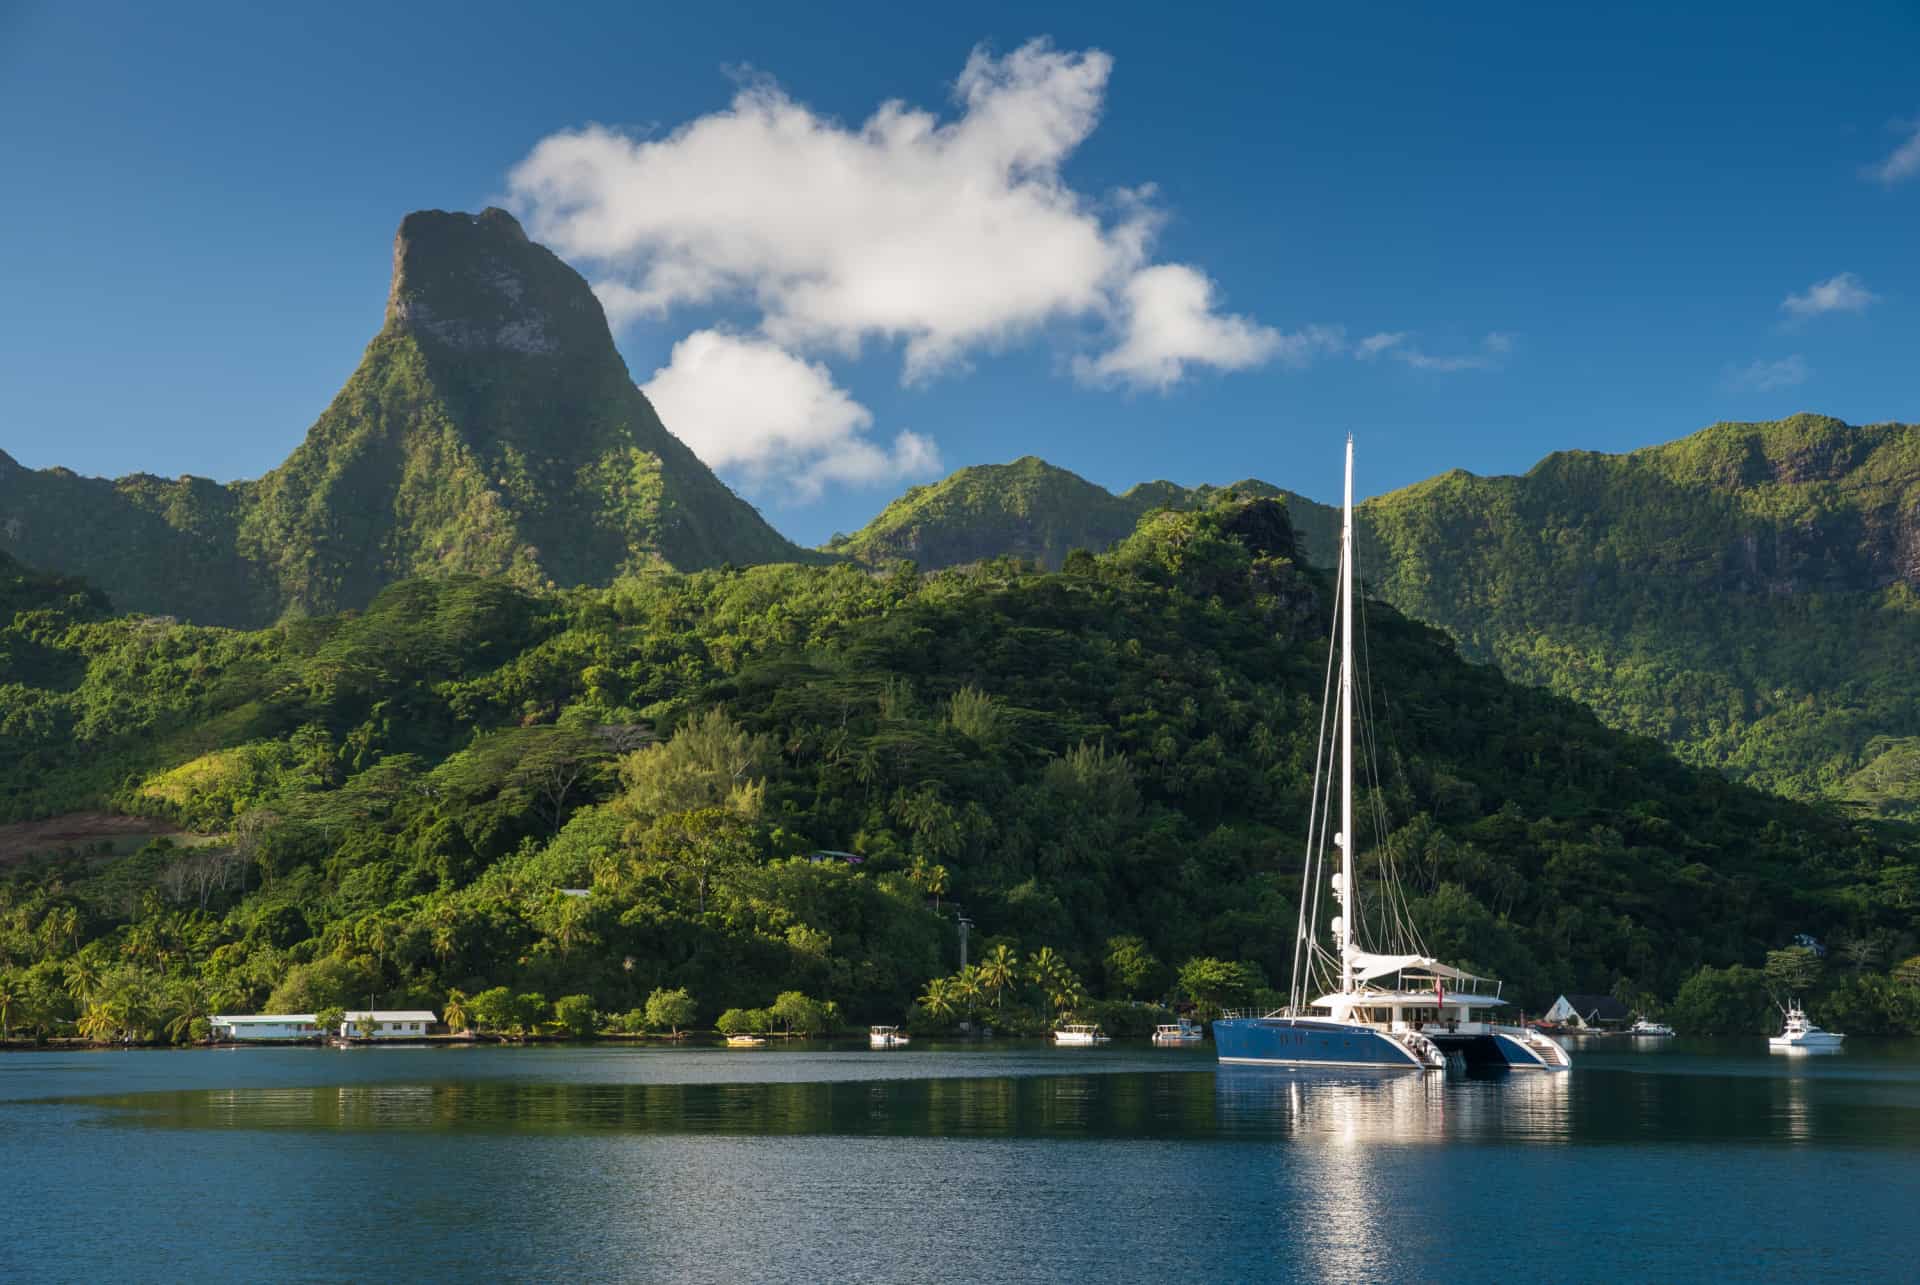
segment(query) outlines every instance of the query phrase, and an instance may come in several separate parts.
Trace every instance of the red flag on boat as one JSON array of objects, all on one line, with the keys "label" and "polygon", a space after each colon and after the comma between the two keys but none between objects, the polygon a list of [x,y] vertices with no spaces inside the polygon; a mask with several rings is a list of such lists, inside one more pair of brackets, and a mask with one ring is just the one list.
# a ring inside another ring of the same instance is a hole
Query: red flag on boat
[{"label": "red flag on boat", "polygon": [[1436,1001],[1436,1006],[1444,1006],[1444,992],[1442,980],[1437,977],[1435,979]]}]

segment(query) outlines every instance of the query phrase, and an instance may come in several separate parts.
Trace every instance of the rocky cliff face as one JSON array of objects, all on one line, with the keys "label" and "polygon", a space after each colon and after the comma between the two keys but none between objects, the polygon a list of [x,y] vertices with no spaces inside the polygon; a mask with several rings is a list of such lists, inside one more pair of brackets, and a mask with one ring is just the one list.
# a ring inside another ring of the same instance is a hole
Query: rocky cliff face
[{"label": "rocky cliff face", "polygon": [[500,575],[526,585],[604,583],[625,571],[662,564],[684,569],[804,558],[667,430],[631,379],[588,283],[549,251],[531,241],[507,212],[491,208],[477,215],[425,210],[405,217],[396,236],[385,321],[351,378],[286,462],[260,481],[225,487],[199,479],[127,478],[114,483],[0,463],[0,547],[35,566],[84,575],[123,607],[235,625],[362,605],[396,578],[454,572]]}]

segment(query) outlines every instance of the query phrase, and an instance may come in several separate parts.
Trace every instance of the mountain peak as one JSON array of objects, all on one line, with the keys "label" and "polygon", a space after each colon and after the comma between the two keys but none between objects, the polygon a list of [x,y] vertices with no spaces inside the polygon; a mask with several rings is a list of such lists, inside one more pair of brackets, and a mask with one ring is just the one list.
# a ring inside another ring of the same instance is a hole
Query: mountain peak
[{"label": "mountain peak", "polygon": [[394,240],[392,277],[386,315],[387,330],[411,334],[430,345],[465,352],[509,352],[524,355],[550,355],[583,345],[611,349],[604,313],[586,281],[550,251],[529,240],[519,222],[504,209],[489,207],[477,215],[431,209],[404,216]]},{"label": "mountain peak", "polygon": [[398,226],[385,322],[347,382],[285,462],[260,479],[228,488],[197,478],[84,479],[62,469],[26,470],[0,453],[0,549],[50,569],[86,575],[124,609],[181,615],[200,623],[245,624],[364,606],[395,579],[451,574],[504,576],[524,585],[605,583],[622,574],[665,565],[683,569],[808,558],[777,533],[665,427],[631,378],[588,283],[498,208],[476,214],[430,210],[408,214]]},{"label": "mountain peak", "polygon": [[[966,466],[937,483],[913,488],[860,531],[829,546],[832,551],[874,565],[905,557],[930,570],[1010,553],[1057,569],[1071,549],[1103,550],[1131,533],[1142,516],[1155,507],[1204,508],[1222,489],[1206,486],[1187,488],[1168,482],[1142,483],[1120,495],[1037,456],[1026,455],[1008,464]],[[1283,494],[1268,484],[1250,481],[1236,484],[1241,491],[1266,496]]]}]

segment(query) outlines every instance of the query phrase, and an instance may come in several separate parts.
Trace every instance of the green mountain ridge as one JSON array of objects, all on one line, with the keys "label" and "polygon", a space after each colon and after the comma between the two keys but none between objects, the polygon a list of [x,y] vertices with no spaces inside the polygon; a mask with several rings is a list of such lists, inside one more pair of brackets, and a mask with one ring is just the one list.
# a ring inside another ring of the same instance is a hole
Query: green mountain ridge
[{"label": "green mountain ridge", "polygon": [[603,583],[644,566],[698,567],[811,558],[780,536],[662,425],[613,346],[602,308],[582,277],[526,235],[509,213],[492,208],[476,215],[424,210],[405,217],[395,238],[393,276],[384,323],[346,384],[285,462],[261,479],[225,486],[200,478],[87,479],[60,469],[31,471],[0,455],[0,548],[30,564],[86,577],[123,609],[239,626],[366,605],[385,584],[420,574],[499,574],[521,585]]},{"label": "green mountain ridge", "polygon": [[[1477,477],[1459,469],[1357,506],[1361,571],[1373,592],[1407,614],[1448,631],[1466,656],[1589,705],[1613,726],[1663,740],[1689,761],[1791,796],[1849,801],[1893,815],[1920,815],[1920,604],[1920,428],[1897,423],[1861,427],[1804,414],[1774,423],[1722,423],[1675,442],[1620,455],[1558,451],[1521,476]],[[1147,483],[1118,496],[1031,457],[1014,465],[969,469],[903,497],[864,530],[829,547],[871,563],[902,556],[931,567],[1011,554],[1055,566],[1069,547],[1106,548],[1125,521],[1161,503],[1180,509],[1201,503],[1216,490]],[[1338,509],[1258,482],[1223,488],[1283,496],[1308,558],[1326,566],[1338,550]]]},{"label": "green mountain ridge", "polygon": [[[1359,505],[1360,566],[1373,591],[1406,613],[1448,630],[1468,656],[1587,704],[1612,725],[1662,739],[1690,761],[1795,797],[1849,800],[1900,813],[1920,808],[1920,776],[1910,772],[1920,724],[1920,584],[1920,426],[1896,423],[1854,427],[1829,417],[1802,415],[1771,423],[1722,423],[1675,442],[1620,455],[1556,452],[1522,476],[1485,478],[1454,472]],[[1311,550],[1337,517],[1323,506],[1295,505]]]},{"label": "green mountain ridge", "polygon": [[1250,480],[1222,488],[1207,486],[1188,488],[1164,481],[1140,483],[1119,495],[1031,455],[1008,464],[971,466],[937,483],[912,487],[854,535],[837,537],[822,549],[875,567],[897,559],[909,559],[925,570],[936,570],[994,557],[1013,556],[1056,570],[1075,547],[1098,553],[1132,533],[1142,516],[1157,508],[1188,510],[1204,507],[1216,497],[1229,492],[1250,496],[1282,497],[1286,494],[1266,483]]},{"label": "green mountain ridge", "polygon": [[[1255,981],[1285,982],[1327,653],[1327,575],[1297,561],[1285,506],[1264,497],[1153,515],[1110,551],[1051,574],[1001,560],[943,572],[779,565],[627,578],[608,589],[528,590],[501,577],[443,576],[390,585],[364,610],[240,632],[105,614],[74,582],[0,566],[11,617],[0,630],[0,808],[15,819],[111,804],[224,837],[202,847],[55,860],[0,874],[0,973],[30,1029],[149,1033],[212,1011],[314,1011],[377,991],[395,1005],[434,1006],[493,987],[619,1014],[661,987],[688,987],[703,1020],[792,991],[837,1002],[848,1018],[940,1029],[948,1014],[915,1002],[953,963],[952,901],[977,924],[976,949],[1054,958],[1037,1005],[1022,981],[992,1019],[1016,1030],[1067,1004],[1121,1021],[1137,1011],[1101,1006],[1162,993],[1182,960],[1244,960],[1239,1003],[1262,1000]],[[1678,999],[1703,1029],[1749,1028],[1767,1016],[1757,965],[1801,931],[1835,943],[1821,1014],[1854,1033],[1920,1028],[1920,994],[1888,968],[1917,947],[1915,834],[1779,798],[1685,765],[1651,740],[1609,730],[1579,705],[1462,660],[1442,633],[1376,605],[1366,635],[1388,831],[1357,836],[1365,878],[1390,861],[1432,951],[1508,981],[1507,994],[1535,1007],[1569,988]]]}]

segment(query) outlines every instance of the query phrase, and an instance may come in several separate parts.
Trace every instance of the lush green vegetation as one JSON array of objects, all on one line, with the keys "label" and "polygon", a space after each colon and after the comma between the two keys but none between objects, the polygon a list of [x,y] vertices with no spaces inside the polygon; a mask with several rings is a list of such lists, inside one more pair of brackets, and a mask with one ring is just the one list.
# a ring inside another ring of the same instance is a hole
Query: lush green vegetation
[{"label": "lush green vegetation", "polygon": [[1226,488],[1184,488],[1165,481],[1141,483],[1118,495],[1030,455],[1007,465],[965,467],[937,484],[913,487],[854,535],[837,535],[824,549],[869,565],[883,566],[901,558],[915,562],[922,570],[937,570],[1007,555],[1057,570],[1072,550],[1102,551],[1131,534],[1140,519],[1156,508],[1183,510],[1203,508],[1225,493],[1270,497],[1284,494],[1263,482],[1245,481]]},{"label": "lush green vegetation", "polygon": [[666,430],[627,372],[588,284],[499,210],[476,216],[430,211],[407,216],[399,231],[387,319],[352,376],[288,460],[261,480],[225,486],[197,477],[170,481],[143,475],[107,482],[60,470],[29,471],[0,454],[0,548],[32,564],[86,577],[123,609],[239,627],[366,605],[383,586],[416,575],[464,573],[504,577],[525,587],[598,583],[661,562],[681,568],[805,558]]},{"label": "lush green vegetation", "polygon": [[[28,863],[0,885],[0,959],[13,1027],[187,1036],[214,1010],[459,1004],[472,1024],[510,1032],[557,1020],[547,997],[587,996],[591,1012],[683,1026],[651,1000],[684,988],[700,1022],[777,1011],[790,991],[857,1021],[942,1020],[928,999],[956,965],[955,902],[977,923],[976,960],[1007,960],[1006,1000],[1037,1015],[1185,992],[1218,1005],[1285,981],[1326,641],[1324,578],[1296,564],[1284,509],[1267,499],[1191,513],[1156,512],[1112,552],[1048,574],[1004,559],[942,574],[791,565],[624,578],[609,589],[532,592],[497,578],[408,581],[385,590],[367,610],[243,633],[104,614],[72,584],[16,573],[0,647],[0,805],[14,819],[109,803],[225,837],[210,845]],[[1684,765],[1651,740],[1613,733],[1578,706],[1458,659],[1441,634],[1375,607],[1368,633],[1390,835],[1363,837],[1373,862],[1392,856],[1432,949],[1498,976],[1535,1006],[1569,988],[1673,996],[1703,965],[1756,967],[1803,930],[1845,946],[1832,978],[1876,979],[1880,1030],[1905,1022],[1890,964],[1913,954],[1920,876],[1912,834],[1759,793]]]},{"label": "lush green vegetation", "polygon": [[[1885,816],[1920,816],[1920,613],[1920,429],[1899,423],[1860,428],[1810,414],[1775,423],[1718,425],[1681,441],[1620,456],[1562,451],[1521,477],[1481,478],[1457,471],[1360,505],[1361,567],[1373,591],[1407,614],[1447,630],[1467,656],[1586,704],[1612,726],[1663,740],[1688,761],[1794,798],[1839,800]],[[1010,553],[1058,567],[1071,548],[1105,549],[1155,505],[1189,509],[1219,493],[1155,482],[1117,496],[1031,457],[1003,467],[965,469],[937,485],[915,488],[863,530],[828,547],[871,563],[906,556],[931,569]],[[1288,495],[1307,558],[1326,566],[1337,552],[1337,510]],[[1245,494],[1276,494],[1263,483],[1230,487]]]},{"label": "lush green vegetation", "polygon": [[[1792,797],[1841,799],[1890,815],[1920,816],[1920,589],[1920,427],[1898,424],[1858,427],[1807,414],[1774,423],[1716,425],[1684,440],[1619,456],[1567,451],[1550,456],[1523,477],[1479,478],[1457,471],[1359,506],[1363,572],[1374,590],[1403,611],[1448,630],[1470,658],[1495,661],[1511,676],[1579,700],[1616,727],[1660,738],[1689,761]],[[1337,547],[1333,509],[1295,504],[1309,556],[1324,557]]]}]

